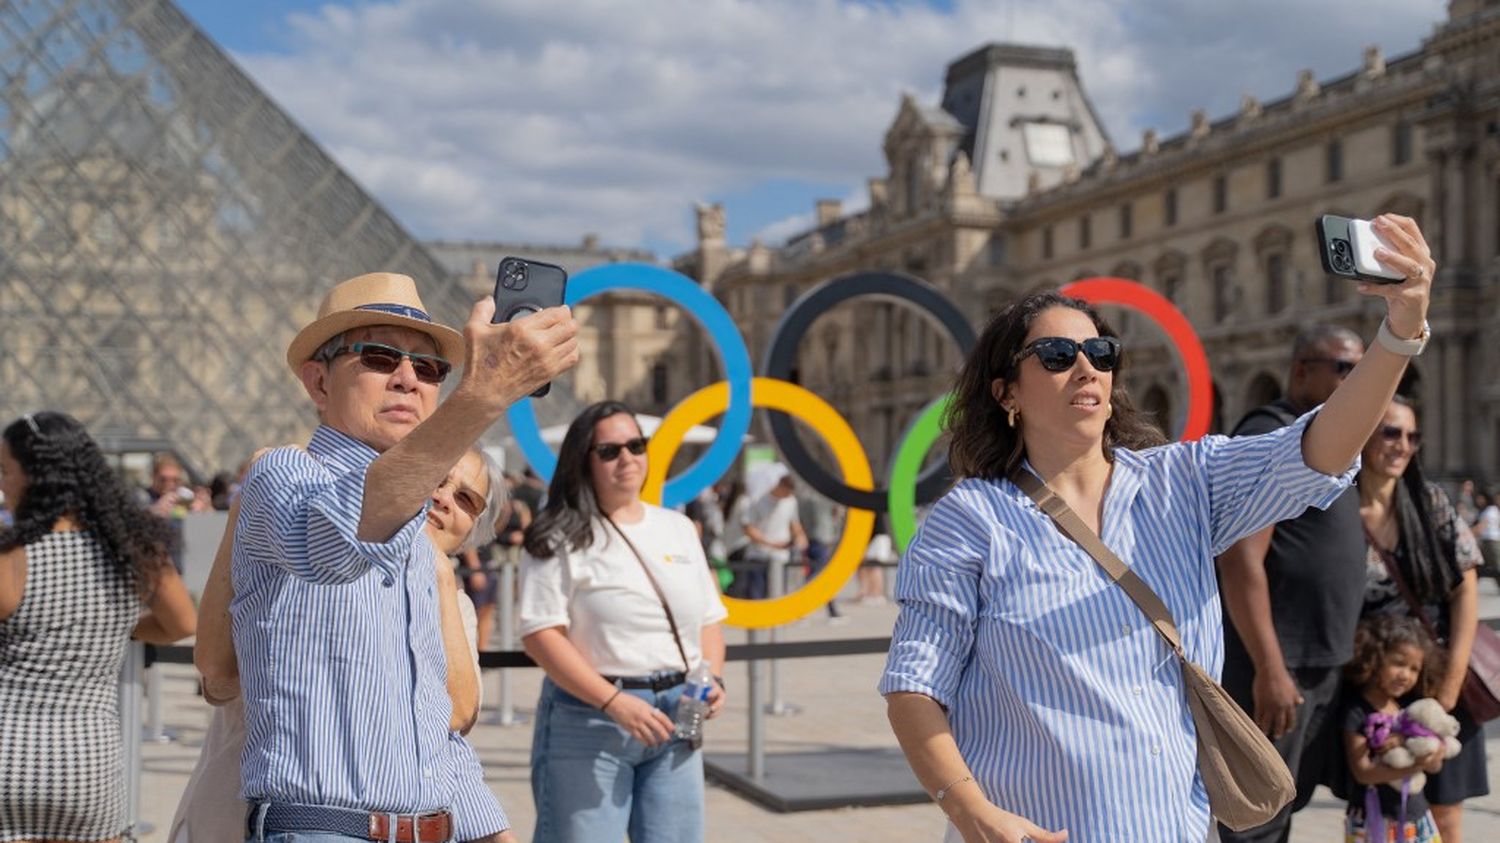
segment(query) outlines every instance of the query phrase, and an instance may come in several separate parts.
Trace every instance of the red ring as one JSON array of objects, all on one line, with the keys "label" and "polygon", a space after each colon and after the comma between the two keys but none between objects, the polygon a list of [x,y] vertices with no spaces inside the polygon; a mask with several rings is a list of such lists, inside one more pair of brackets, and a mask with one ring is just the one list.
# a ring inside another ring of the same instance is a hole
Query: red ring
[{"label": "red ring", "polygon": [[1188,411],[1180,439],[1184,441],[1196,440],[1207,434],[1211,423],[1213,396],[1212,378],[1207,357],[1199,338],[1187,318],[1168,299],[1146,286],[1134,281],[1112,277],[1095,277],[1075,281],[1061,288],[1060,292],[1064,295],[1081,299],[1092,304],[1110,303],[1129,307],[1149,317],[1166,333],[1186,371],[1189,396]]}]

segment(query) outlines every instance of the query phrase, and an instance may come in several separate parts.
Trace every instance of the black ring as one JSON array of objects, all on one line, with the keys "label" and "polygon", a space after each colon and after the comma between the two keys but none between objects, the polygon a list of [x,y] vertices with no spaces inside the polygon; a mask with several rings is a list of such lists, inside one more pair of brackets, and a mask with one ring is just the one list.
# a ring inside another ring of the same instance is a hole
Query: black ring
[{"label": "black ring", "polygon": [[[976,335],[968,320],[940,290],[914,277],[888,272],[859,272],[822,283],[797,299],[783,315],[774,330],[762,369],[767,378],[789,380],[801,339],[817,318],[843,302],[867,296],[893,298],[924,311],[940,323],[966,357],[976,343]],[[845,506],[880,512],[887,511],[887,492],[883,487],[870,491],[854,489],[829,474],[800,441],[790,416],[782,412],[768,411],[773,438],[791,468],[821,494]],[[918,477],[915,501],[920,504],[936,500],[947,488],[950,479],[947,464],[940,461]]]}]

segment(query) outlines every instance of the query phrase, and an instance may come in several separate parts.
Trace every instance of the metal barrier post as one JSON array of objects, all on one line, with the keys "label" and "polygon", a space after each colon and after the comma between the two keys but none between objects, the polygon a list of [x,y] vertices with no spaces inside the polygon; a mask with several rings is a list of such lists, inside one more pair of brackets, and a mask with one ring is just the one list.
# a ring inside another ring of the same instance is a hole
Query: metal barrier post
[{"label": "metal barrier post", "polygon": [[141,753],[142,721],[141,703],[143,691],[144,657],[144,644],[133,640],[128,646],[121,670],[118,699],[125,778],[127,840],[134,840],[136,835],[149,834],[154,828],[140,820],[142,757]]},{"label": "metal barrier post", "polygon": [[[500,645],[502,650],[509,651],[516,647],[514,610],[516,577],[519,560],[519,548],[507,548],[501,565],[498,600],[499,606]],[[499,711],[497,723],[502,726],[513,726],[523,724],[527,719],[515,713],[512,695],[510,668],[499,668]]]},{"label": "metal barrier post", "polygon": [[146,717],[146,728],[141,740],[157,743],[167,743],[176,740],[176,734],[164,728],[162,708],[162,675],[157,665],[145,669]]},{"label": "metal barrier post", "polygon": [[[748,661],[748,735],[747,772],[752,781],[761,782],[765,777],[764,740],[764,711],[762,703],[762,684],[764,680],[764,662],[759,659],[753,659]],[[760,630],[750,628],[747,632],[747,640],[751,645],[760,643]]]},{"label": "metal barrier post", "polygon": [[[779,665],[778,660],[772,658],[769,662],[770,668],[770,688],[771,700],[765,707],[765,713],[775,716],[791,716],[800,713],[801,706],[782,700]],[[778,556],[773,558],[769,564],[768,576],[769,584],[769,596],[773,599],[783,596],[786,592],[786,579],[789,568],[787,561]],[[770,643],[777,643],[777,627],[772,627],[768,630]]]}]

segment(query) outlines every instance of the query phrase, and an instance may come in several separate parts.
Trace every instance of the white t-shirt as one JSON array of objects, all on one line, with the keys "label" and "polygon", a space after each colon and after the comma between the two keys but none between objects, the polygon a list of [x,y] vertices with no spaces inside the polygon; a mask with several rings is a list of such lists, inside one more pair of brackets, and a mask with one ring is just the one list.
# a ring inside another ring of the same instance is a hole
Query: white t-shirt
[{"label": "white t-shirt", "polygon": [[[742,523],[747,526],[753,526],[768,542],[787,543],[793,539],[792,524],[800,524],[798,506],[795,495],[778,498],[768,493],[753,501],[743,516]],[[774,548],[757,544],[756,550],[782,562],[790,560],[790,550],[785,548]]]},{"label": "white t-shirt", "polygon": [[[595,521],[593,544],[579,553],[564,548],[552,559],[538,560],[525,553],[522,558],[519,629],[522,636],[553,627],[565,627],[570,640],[595,670],[613,676],[644,676],[659,671],[683,670],[684,666],[663,608],[634,554],[607,523]],[[700,629],[728,617],[693,523],[683,515],[644,503],[645,515],[641,522],[619,526],[645,557],[672,610],[690,666],[701,660]]]},{"label": "white t-shirt", "polygon": [[1493,504],[1481,511],[1478,521],[1479,535],[1480,540],[1495,541],[1500,541],[1500,508]]}]

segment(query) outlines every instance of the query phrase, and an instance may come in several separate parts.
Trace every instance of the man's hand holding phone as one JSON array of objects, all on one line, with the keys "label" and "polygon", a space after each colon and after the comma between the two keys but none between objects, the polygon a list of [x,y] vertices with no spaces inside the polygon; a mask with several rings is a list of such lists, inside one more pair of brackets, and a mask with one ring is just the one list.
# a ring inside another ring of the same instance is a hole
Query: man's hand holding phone
[{"label": "man's hand holding phone", "polygon": [[464,328],[467,345],[467,361],[459,389],[490,406],[506,407],[531,394],[577,364],[579,357],[576,323],[568,306],[552,307],[502,323],[491,323],[495,313],[495,301],[488,297],[476,303]]}]

